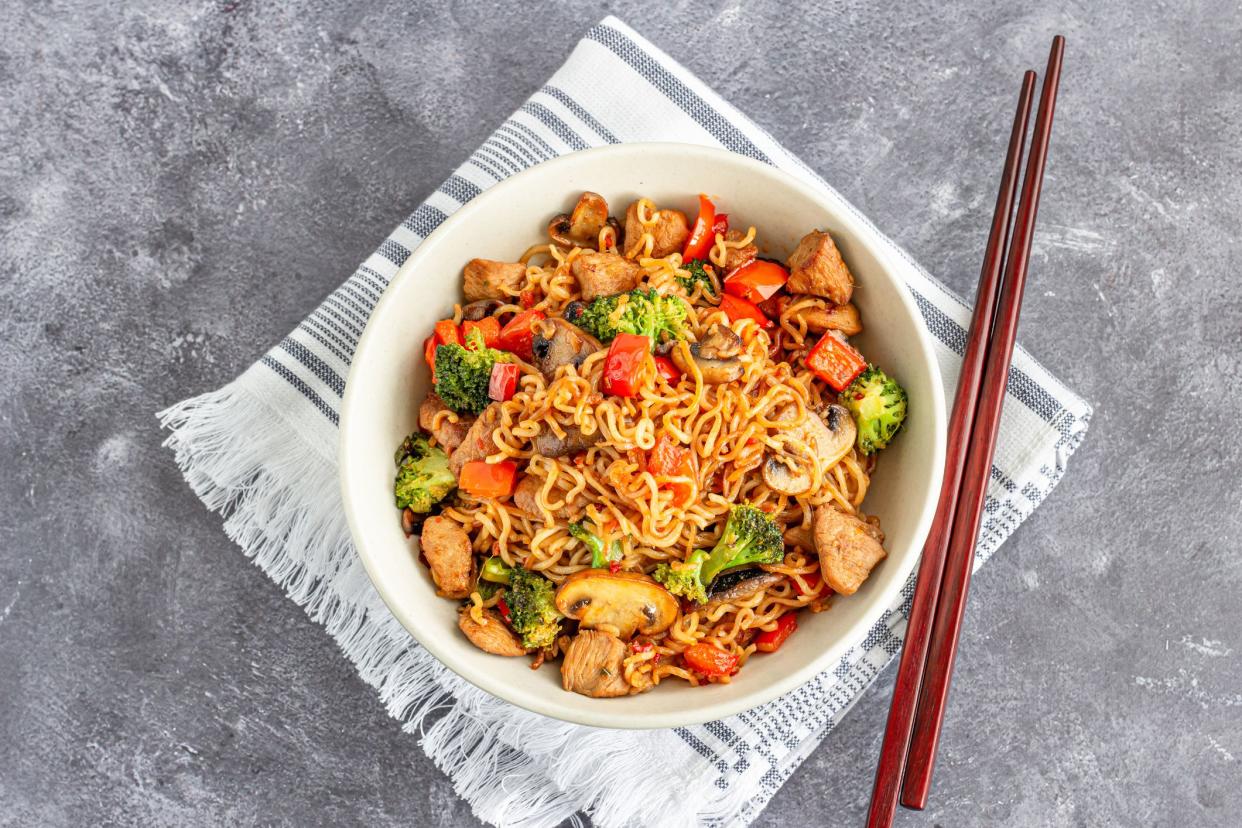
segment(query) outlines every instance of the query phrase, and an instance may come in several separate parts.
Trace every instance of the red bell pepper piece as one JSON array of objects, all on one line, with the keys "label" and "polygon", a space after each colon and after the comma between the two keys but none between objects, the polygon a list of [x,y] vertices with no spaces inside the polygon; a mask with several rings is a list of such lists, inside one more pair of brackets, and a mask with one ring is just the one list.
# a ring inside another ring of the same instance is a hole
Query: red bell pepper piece
[{"label": "red bell pepper piece", "polygon": [[654,360],[658,374],[671,386],[675,386],[682,375],[682,373],[673,362],[670,358],[663,356],[655,356]]},{"label": "red bell pepper piece", "polygon": [[433,385],[435,380],[435,354],[437,346],[436,338],[433,334],[424,341],[424,352],[425,360],[429,367],[431,374]]},{"label": "red bell pepper piece", "polygon": [[[678,445],[673,438],[661,433],[649,455],[647,470],[654,475],[689,478],[694,476],[694,467],[692,462],[690,449]],[[694,493],[694,484],[687,480],[661,482],[658,488],[673,492],[673,505],[686,505]]]},{"label": "red bell pepper piece", "polygon": [[489,381],[489,398],[496,401],[503,402],[511,399],[515,392],[520,372],[519,366],[514,363],[501,363],[497,362],[493,366]]},{"label": "red bell pepper piece", "polygon": [[724,282],[724,289],[726,293],[757,304],[769,299],[784,287],[789,277],[788,271],[776,262],[756,259],[730,272]]},{"label": "red bell pepper piece", "polygon": [[805,362],[808,369],[836,391],[841,392],[866,369],[866,361],[859,352],[846,342],[830,331],[825,333],[807,356]]},{"label": "red bell pepper piece", "polygon": [[476,322],[467,320],[462,323],[462,336],[464,340],[472,330],[478,330],[483,337],[486,347],[495,348],[500,337],[501,327],[498,319],[494,317],[487,317]]},{"label": "red bell pepper piece", "polygon": [[797,620],[796,613],[790,612],[777,619],[775,630],[761,632],[755,639],[756,648],[758,651],[771,653],[779,649],[785,641],[797,628]]},{"label": "red bell pepper piece", "polygon": [[620,332],[613,340],[605,358],[601,382],[602,390],[606,393],[622,397],[633,397],[638,391],[641,369],[649,355],[650,347],[650,337]]},{"label": "red bell pepper piece", "polygon": [[716,208],[712,201],[704,194],[699,194],[699,201],[700,205],[699,214],[683,249],[683,261],[688,262],[695,259],[705,259],[714,242],[715,236],[713,231],[716,220]]},{"label": "red bell pepper piece", "polygon": [[692,670],[707,676],[727,676],[737,671],[738,657],[731,653],[726,652],[708,643],[701,642],[687,648],[682,654],[687,664]]},{"label": "red bell pepper piece", "polygon": [[811,573],[802,575],[802,580],[805,584],[805,588],[796,580],[791,581],[794,592],[800,595],[817,595],[821,591],[822,583],[822,574],[818,571],[812,571]]},{"label": "red bell pepper piece", "polygon": [[508,625],[512,625],[511,611],[503,597],[499,597],[497,603],[497,607],[500,613],[502,620]]},{"label": "red bell pepper piece", "polygon": [[462,332],[452,320],[443,320],[436,323],[434,328],[437,344],[454,344],[463,345],[464,341],[462,337]]},{"label": "red bell pepper piece", "polygon": [[545,318],[545,314],[541,311],[532,309],[520,312],[501,329],[498,338],[496,347],[502,350],[509,351],[528,361],[532,358],[533,326],[539,321]]},{"label": "red bell pepper piece", "polygon": [[[724,235],[728,233],[729,224],[728,215],[723,213],[717,213],[712,226],[712,240],[714,244],[714,238],[716,234]],[[708,246],[710,251],[711,245]]]},{"label": "red bell pepper piece", "polygon": [[507,460],[496,463],[489,463],[480,460],[468,462],[462,467],[458,481],[458,486],[462,491],[479,498],[501,498],[509,496],[513,490],[517,472],[517,464]]},{"label": "red bell pepper piece", "polygon": [[741,319],[752,319],[758,323],[761,328],[771,328],[773,323],[758,307],[755,303],[743,298],[728,294],[723,294],[719,306],[723,310],[731,321],[737,321]]}]

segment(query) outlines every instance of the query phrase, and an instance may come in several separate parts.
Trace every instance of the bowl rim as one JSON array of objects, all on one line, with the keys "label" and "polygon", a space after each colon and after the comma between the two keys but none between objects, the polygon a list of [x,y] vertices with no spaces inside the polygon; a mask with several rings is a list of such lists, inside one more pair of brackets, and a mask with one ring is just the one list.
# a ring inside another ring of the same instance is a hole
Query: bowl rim
[{"label": "bowl rim", "polygon": [[[935,511],[943,473],[946,437],[946,408],[942,380],[931,336],[907,285],[901,277],[886,239],[857,211],[831,201],[825,188],[813,186],[777,167],[713,146],[672,142],[634,142],[586,149],[549,159],[496,183],[451,214],[419,244],[399,267],[373,309],[354,350],[343,396],[338,432],[338,477],[343,505],[353,545],[378,595],[409,635],[449,670],[470,684],[502,700],[532,712],[565,722],[614,729],[650,729],[689,726],[717,720],[760,706],[800,686],[836,663],[849,648],[856,646],[886,610],[917,564]],[[925,497],[911,543],[919,550],[905,558],[890,586],[872,598],[872,604],[839,638],[792,672],[761,684],[731,700],[708,701],[690,711],[609,713],[603,705],[589,710],[565,709],[555,699],[507,683],[499,674],[474,670],[454,663],[453,653],[433,635],[419,638],[417,619],[407,618],[394,598],[396,588],[379,576],[379,565],[368,553],[355,499],[357,488],[351,484],[350,448],[353,416],[363,405],[352,391],[358,386],[353,380],[377,334],[374,320],[382,318],[395,293],[393,286],[410,275],[457,225],[468,223],[484,202],[502,197],[532,177],[547,175],[563,165],[583,163],[583,157],[600,161],[653,152],[713,158],[723,163],[734,164],[779,181],[780,186],[796,189],[834,215],[834,221],[874,255],[885,277],[896,283],[898,296],[914,322],[921,365],[916,367],[928,375],[934,395],[928,406],[932,420],[932,484]]]}]

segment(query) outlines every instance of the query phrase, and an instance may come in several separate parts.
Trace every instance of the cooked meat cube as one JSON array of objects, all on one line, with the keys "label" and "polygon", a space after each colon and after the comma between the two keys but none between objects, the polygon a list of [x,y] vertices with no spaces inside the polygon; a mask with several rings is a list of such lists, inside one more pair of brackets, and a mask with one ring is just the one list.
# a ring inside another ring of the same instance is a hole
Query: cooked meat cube
[{"label": "cooked meat cube", "polygon": [[790,294],[803,293],[824,297],[841,306],[851,301],[854,283],[853,278],[830,235],[823,231],[814,230],[804,236],[787,261],[790,276],[786,287]]},{"label": "cooked meat cube", "polygon": [[574,260],[571,266],[572,273],[579,283],[584,301],[590,301],[596,298],[630,291],[636,287],[642,271],[639,265],[614,253],[583,253]]},{"label": "cooked meat cube", "polygon": [[814,535],[811,527],[805,527],[799,524],[789,526],[784,530],[783,537],[786,547],[799,547],[806,552],[815,552],[814,539]]},{"label": "cooked meat cube", "polygon": [[[654,226],[650,229],[653,239],[652,257],[659,258],[682,251],[689,234],[689,226],[685,215],[681,211],[670,209],[660,209]],[[638,201],[636,200],[627,209],[625,221],[625,256],[632,259],[642,252],[643,235],[646,229],[638,219]]]},{"label": "cooked meat cube", "polygon": [[450,519],[442,516],[433,516],[424,521],[420,538],[420,549],[429,567],[439,596],[456,599],[469,597],[475,578],[476,570],[469,537],[461,525]]},{"label": "cooked meat cube", "polygon": [[536,452],[546,457],[553,458],[560,457],[584,451],[598,443],[602,437],[602,433],[598,428],[589,436],[584,435],[578,427],[572,426],[565,428],[566,433],[564,438],[559,437],[551,430],[545,427],[535,439],[534,447]]},{"label": "cooked meat cube", "polygon": [[505,300],[517,295],[525,283],[526,266],[520,263],[510,263],[476,258],[467,263],[463,271],[464,283],[463,294],[468,303],[488,299]]},{"label": "cooked meat cube", "polygon": [[[728,247],[726,255],[724,269],[726,275],[735,269],[754,261],[759,250],[755,244],[751,243],[738,248]],[[726,241],[735,242],[739,241],[747,235],[741,231],[730,229],[725,235]]]},{"label": "cooked meat cube", "polygon": [[846,595],[855,593],[869,575],[871,570],[887,555],[876,535],[878,529],[856,517],[837,510],[826,504],[815,508],[813,523],[816,550],[820,560],[821,571],[825,581],[835,592]]},{"label": "cooked meat cube", "polygon": [[[542,518],[543,513],[538,504],[537,498],[545,483],[544,478],[532,475],[526,475],[519,481],[513,493],[513,502],[522,511],[533,517]],[[576,497],[567,501],[563,506],[550,510],[554,518],[564,520],[572,519],[585,509],[585,498]],[[564,501],[564,491],[554,490],[550,498],[554,502]]]},{"label": "cooked meat cube", "polygon": [[518,656],[526,654],[526,649],[522,645],[517,635],[505,625],[499,614],[494,609],[485,609],[482,613],[485,623],[481,625],[471,615],[470,607],[463,607],[459,612],[459,628],[474,645],[488,653],[503,656]]},{"label": "cooked meat cube", "polygon": [[[461,444],[473,422],[474,418],[452,412],[438,395],[432,391],[421,405],[419,411],[419,426],[426,432],[432,435],[438,444],[451,452]],[[441,412],[447,412],[448,416],[437,418]],[[439,426],[435,425],[438,418]]]},{"label": "cooked meat cube", "polygon": [[470,426],[459,445],[449,456],[449,468],[455,476],[459,476],[462,468],[467,462],[484,459],[497,451],[492,436],[501,423],[500,403],[491,403]]},{"label": "cooked meat cube", "polygon": [[578,367],[590,355],[603,347],[599,340],[564,319],[553,317],[541,321],[536,325],[532,343],[533,363],[549,380],[554,377],[558,368],[564,365],[571,364]]},{"label": "cooked meat cube", "polygon": [[627,653],[626,645],[617,637],[609,633],[596,630],[581,630],[570,643],[566,649],[561,667],[563,689],[596,698],[605,698],[625,696],[634,692],[624,677],[623,662]]}]

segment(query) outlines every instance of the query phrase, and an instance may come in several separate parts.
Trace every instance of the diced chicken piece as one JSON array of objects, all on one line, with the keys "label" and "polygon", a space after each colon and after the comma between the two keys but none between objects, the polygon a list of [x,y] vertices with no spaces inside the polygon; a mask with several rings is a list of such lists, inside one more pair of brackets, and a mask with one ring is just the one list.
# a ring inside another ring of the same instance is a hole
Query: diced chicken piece
[{"label": "diced chicken piece", "polygon": [[532,342],[533,363],[547,378],[552,379],[561,366],[569,364],[580,366],[587,357],[603,347],[599,340],[562,318],[552,317],[541,321],[536,325]]},{"label": "diced chicken piece", "polygon": [[[544,514],[539,507],[537,498],[545,483],[545,479],[532,475],[526,475],[519,481],[513,493],[513,502],[521,510],[532,517],[541,518]],[[586,505],[584,498],[576,497],[567,501],[563,506],[550,510],[554,519],[569,520],[584,510]],[[550,499],[556,503],[565,500],[563,491],[554,490]]]},{"label": "diced chicken piece", "polygon": [[614,253],[593,253],[580,254],[572,263],[571,270],[581,287],[583,300],[590,301],[598,297],[613,295],[635,289],[642,271],[639,265]]},{"label": "diced chicken piece", "polygon": [[522,288],[525,282],[526,266],[520,263],[502,262],[476,258],[467,263],[463,271],[464,282],[463,293],[467,302],[473,302],[489,299],[504,300],[515,296]]},{"label": "diced chicken piece", "polygon": [[784,530],[783,537],[784,542],[787,547],[795,547],[800,548],[806,552],[815,552],[814,535],[811,527],[806,527],[799,524],[789,526]]},{"label": "diced chicken piece", "polygon": [[[471,416],[454,414],[438,395],[432,391],[421,405],[419,411],[419,425],[426,432],[431,434],[439,445],[451,452],[461,444],[474,421]],[[448,417],[439,417],[441,412],[448,412],[452,418],[456,418],[458,422],[454,422]],[[439,419],[439,426],[435,425]]]},{"label": "diced chicken piece", "polygon": [[602,433],[598,428],[589,436],[584,435],[577,426],[565,427],[565,438],[558,437],[551,429],[545,428],[536,438],[534,444],[535,451],[546,457],[555,458],[569,455],[584,451],[592,447],[602,439]]},{"label": "diced chicken piece", "polygon": [[821,571],[825,581],[835,592],[847,595],[855,593],[876,565],[887,555],[876,535],[878,529],[858,518],[837,510],[826,504],[815,508],[813,523],[816,550],[820,560]]},{"label": "diced chicken piece", "polygon": [[476,569],[469,537],[461,525],[450,519],[442,516],[433,516],[424,521],[420,538],[420,549],[430,569],[438,594],[444,597],[456,599],[469,597],[475,578]]},{"label": "diced chicken piece", "polygon": [[500,403],[491,403],[470,426],[459,445],[449,456],[449,468],[455,476],[460,476],[461,469],[467,462],[484,459],[497,451],[492,436],[501,423]]},{"label": "diced chicken piece", "polygon": [[813,230],[802,239],[787,261],[791,273],[786,286],[790,294],[804,293],[824,297],[841,306],[851,301],[854,279],[830,235],[825,231]]},{"label": "diced chicken piece", "polygon": [[527,652],[514,632],[506,626],[498,613],[492,609],[483,610],[484,624],[480,624],[471,616],[471,607],[463,607],[459,612],[459,628],[474,645],[486,652],[497,655],[510,657],[523,655]]},{"label": "diced chicken piece", "polygon": [[[751,243],[737,248],[731,247],[727,248],[724,269],[726,275],[735,269],[754,261],[759,250],[755,244]],[[725,233],[726,241],[735,242],[739,241],[747,235],[740,231],[732,229]]]},{"label": "diced chicken piece", "polygon": [[[683,212],[671,209],[660,209],[654,226],[650,229],[653,239],[652,257],[659,258],[682,251],[689,234],[689,225]],[[625,221],[625,256],[632,259],[642,252],[643,235],[647,230],[640,222],[638,216],[638,201],[636,200],[627,209]]]},{"label": "diced chicken piece", "polygon": [[633,691],[624,676],[623,662],[627,652],[626,644],[612,634],[596,630],[581,630],[570,643],[566,649],[561,667],[563,689],[595,698],[606,698],[630,695]]}]

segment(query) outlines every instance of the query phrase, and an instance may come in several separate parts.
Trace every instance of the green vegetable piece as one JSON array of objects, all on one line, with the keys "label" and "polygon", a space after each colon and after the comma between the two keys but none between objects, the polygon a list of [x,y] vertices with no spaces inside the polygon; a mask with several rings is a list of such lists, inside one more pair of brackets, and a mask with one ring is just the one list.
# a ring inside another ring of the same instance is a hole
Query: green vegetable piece
[{"label": "green vegetable piece", "polygon": [[499,557],[494,556],[488,558],[481,569],[479,579],[501,584],[507,585],[511,583],[511,577],[514,570],[510,567]]},{"label": "green vegetable piece", "polygon": [[474,327],[467,333],[465,346],[454,344],[439,345],[436,349],[435,364],[435,391],[449,408],[458,413],[480,414],[491,402],[488,394],[492,368],[496,362],[513,362],[512,355],[486,346],[481,331]]},{"label": "green vegetable piece", "polygon": [[602,538],[589,529],[584,522],[576,522],[569,525],[571,535],[583,543],[592,553],[592,568],[607,568],[610,563],[622,561],[623,549],[619,540],[614,540],[607,550]]},{"label": "green vegetable piece", "polygon": [[[603,342],[609,341],[622,332],[649,337],[653,349],[661,340],[676,340],[685,338],[685,323],[688,313],[688,305],[678,296],[662,296],[653,290],[635,290],[628,293],[598,298],[584,305],[579,313],[570,320]],[[624,306],[617,312],[624,297]]]},{"label": "green vegetable piece", "polygon": [[716,289],[703,261],[696,259],[684,264],[682,268],[690,272],[690,277],[677,277],[678,282],[688,294],[692,294],[696,284],[701,283],[706,294],[712,297],[716,297]]},{"label": "green vegetable piece", "polygon": [[450,470],[445,452],[437,447],[432,447],[425,435],[415,432],[405,439],[396,453],[398,468],[394,484],[395,506],[400,509],[409,508],[415,512],[425,514],[456,488],[456,479]]},{"label": "green vegetable piece", "polygon": [[857,448],[864,454],[870,454],[887,447],[904,423],[907,413],[908,400],[906,391],[895,381],[874,365],[870,365],[840,394],[839,401],[853,414],[857,427]]},{"label": "green vegetable piece", "polygon": [[721,537],[711,552],[696,549],[685,561],[658,565],[652,576],[672,593],[700,603],[706,603],[708,589],[715,578],[722,571],[745,565],[780,563],[784,555],[784,543],[780,529],[765,512],[749,504],[741,504],[733,506]]},{"label": "green vegetable piece", "polygon": [[510,583],[506,590],[505,600],[510,610],[512,628],[522,639],[524,646],[531,649],[542,649],[552,645],[560,633],[562,616],[554,605],[555,585],[540,573],[518,567],[511,571]]}]

